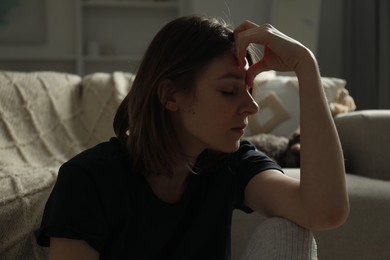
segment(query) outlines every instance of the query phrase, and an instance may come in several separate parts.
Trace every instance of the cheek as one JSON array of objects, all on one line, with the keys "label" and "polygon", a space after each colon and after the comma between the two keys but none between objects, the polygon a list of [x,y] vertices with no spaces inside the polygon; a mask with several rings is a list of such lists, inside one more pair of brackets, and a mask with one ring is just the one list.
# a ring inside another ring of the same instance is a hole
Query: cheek
[{"label": "cheek", "polygon": [[192,113],[192,115],[198,119],[198,120],[202,120],[209,121],[211,124],[223,121],[227,118],[228,118],[229,114],[230,114],[229,107],[222,104],[214,101],[203,106],[201,105],[193,108]]},{"label": "cheek", "polygon": [[189,123],[196,124],[200,127],[200,124],[205,125],[210,125],[210,126],[224,123],[225,121],[229,121],[230,117],[234,114],[235,108],[235,104],[229,100],[225,98],[221,98],[218,93],[210,93],[206,96],[199,96],[192,100],[187,100],[181,107],[181,115],[183,122]]},{"label": "cheek", "polygon": [[212,131],[218,123],[219,124],[222,117],[222,111],[217,107],[209,106],[207,107],[200,105],[196,106],[189,106],[184,108],[180,111],[181,115],[181,121],[184,127],[189,131],[205,131],[205,129],[210,129],[207,131]]}]

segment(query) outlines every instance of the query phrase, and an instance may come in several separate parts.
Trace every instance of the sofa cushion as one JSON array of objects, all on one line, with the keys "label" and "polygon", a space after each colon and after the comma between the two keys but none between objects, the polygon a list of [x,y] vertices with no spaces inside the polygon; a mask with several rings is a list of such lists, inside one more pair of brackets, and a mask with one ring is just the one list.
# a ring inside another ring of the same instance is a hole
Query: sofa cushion
[{"label": "sofa cushion", "polygon": [[[384,181],[351,174],[346,174],[346,180],[350,203],[350,214],[345,224],[338,229],[320,232],[316,232],[315,235],[318,245],[319,255],[319,259],[352,259],[356,260],[377,259],[390,259],[390,252],[388,249],[388,244],[390,240],[390,226],[388,222],[390,218],[390,209],[389,205],[390,199],[390,181]],[[329,250],[331,248],[336,250]]]},{"label": "sofa cushion", "polygon": [[344,153],[345,161],[347,172],[376,179],[390,180],[390,171],[389,167],[390,157],[390,153],[386,152],[389,148],[390,140],[390,110],[366,110],[362,111],[356,111],[351,113],[340,115],[335,118],[335,122],[340,138]]},{"label": "sofa cushion", "polygon": [[[277,76],[269,78],[261,79],[256,78],[255,83],[254,98],[258,103],[260,108],[260,112],[250,117],[247,133],[247,135],[252,135],[260,133],[270,133],[279,136],[289,137],[299,126],[299,86],[297,77],[289,76]],[[329,104],[332,109],[336,113],[353,111],[355,107],[353,100],[348,94],[347,90],[345,89],[346,81],[342,79],[336,78],[322,77],[322,84]]]}]

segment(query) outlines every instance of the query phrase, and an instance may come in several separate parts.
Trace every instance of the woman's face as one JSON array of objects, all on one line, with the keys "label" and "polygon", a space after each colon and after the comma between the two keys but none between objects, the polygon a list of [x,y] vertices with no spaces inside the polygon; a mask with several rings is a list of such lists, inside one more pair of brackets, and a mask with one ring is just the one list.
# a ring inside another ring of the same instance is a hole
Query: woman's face
[{"label": "woman's face", "polygon": [[253,99],[250,93],[250,89],[245,83],[246,68],[240,69],[232,51],[228,51],[213,60],[202,70],[197,79],[194,93],[187,94],[181,93],[177,95],[178,112],[174,114],[173,121],[182,147],[187,155],[196,156],[206,148],[224,152],[233,152],[237,150],[239,145],[239,139],[244,135],[244,129],[248,123],[248,116],[257,112],[259,108],[257,104]]}]

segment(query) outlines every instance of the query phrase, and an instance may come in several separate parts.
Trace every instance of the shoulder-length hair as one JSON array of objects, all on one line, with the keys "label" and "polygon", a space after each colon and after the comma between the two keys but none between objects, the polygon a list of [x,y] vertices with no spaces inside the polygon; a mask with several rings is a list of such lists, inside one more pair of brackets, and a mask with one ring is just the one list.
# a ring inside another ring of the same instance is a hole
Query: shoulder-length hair
[{"label": "shoulder-length hair", "polygon": [[132,157],[133,166],[136,170],[146,174],[172,174],[173,168],[187,159],[186,155],[181,151],[174,128],[169,116],[169,112],[165,108],[165,102],[158,96],[158,88],[161,82],[168,80],[173,81],[178,91],[184,91],[190,93],[194,89],[197,73],[213,59],[230,49],[234,48],[234,37],[233,30],[223,21],[213,18],[202,16],[186,16],[171,21],[158,32],[148,47],[137,72],[131,90],[121,103],[116,113],[113,125],[116,135],[122,143],[126,144]]}]

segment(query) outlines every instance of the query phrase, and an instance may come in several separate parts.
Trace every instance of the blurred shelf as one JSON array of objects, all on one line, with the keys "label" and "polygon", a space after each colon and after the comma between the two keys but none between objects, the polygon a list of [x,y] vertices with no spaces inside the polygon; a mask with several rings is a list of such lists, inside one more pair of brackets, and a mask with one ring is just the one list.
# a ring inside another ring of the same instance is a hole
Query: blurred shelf
[{"label": "blurred shelf", "polygon": [[178,1],[140,1],[142,0],[134,1],[119,0],[115,1],[109,1],[99,0],[101,1],[95,0],[91,0],[89,1],[82,1],[82,6],[89,7],[119,7],[140,8],[176,8],[180,5]]},{"label": "blurred shelf", "polygon": [[[55,70],[76,73],[80,75],[101,71],[109,72],[118,70],[135,71],[146,49],[153,37],[163,25],[181,15],[183,11],[183,0],[73,0],[67,2],[68,12],[74,12],[66,15],[66,21],[61,18],[61,22],[67,24],[66,29],[70,32],[61,40],[48,38],[45,46],[39,46],[35,52],[35,46],[22,47],[14,46],[2,49],[0,53],[0,69],[5,69],[26,71],[45,70]],[[49,27],[59,31],[63,30],[53,23]],[[112,55],[106,55],[100,53],[112,53]],[[55,46],[53,47],[51,42],[55,42]],[[59,8],[58,13],[63,10]],[[107,52],[107,48],[112,50]]]},{"label": "blurred shelf", "polygon": [[69,55],[51,56],[44,56],[24,55],[19,56],[13,55],[14,56],[7,55],[0,55],[0,60],[17,61],[21,61],[25,60],[32,61],[74,61],[76,60],[76,56]]},{"label": "blurred shelf", "polygon": [[87,62],[117,62],[128,61],[130,62],[137,61],[141,60],[141,56],[135,56],[117,55],[101,55],[97,56],[84,56],[84,60]]}]

